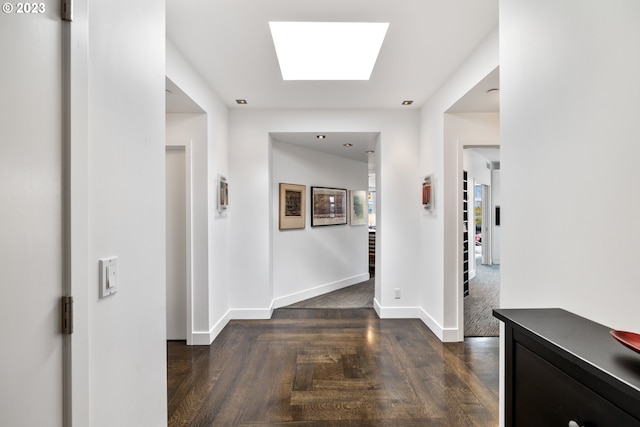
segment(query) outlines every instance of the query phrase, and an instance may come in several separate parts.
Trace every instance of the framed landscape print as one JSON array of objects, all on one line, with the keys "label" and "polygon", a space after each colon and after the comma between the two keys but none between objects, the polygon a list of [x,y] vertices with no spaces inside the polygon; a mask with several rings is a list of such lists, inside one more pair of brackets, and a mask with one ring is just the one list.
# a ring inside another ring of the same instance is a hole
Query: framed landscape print
[{"label": "framed landscape print", "polygon": [[363,225],[367,224],[367,195],[366,191],[362,190],[352,190],[348,193],[350,194],[349,221],[349,225]]},{"label": "framed landscape print", "polygon": [[311,187],[311,209],[312,207],[311,224],[312,227],[319,226],[347,224],[347,189],[342,189],[319,187]]},{"label": "framed landscape print", "polygon": [[279,230],[292,229],[305,229],[306,188],[306,186],[294,184],[280,183],[279,186]]}]

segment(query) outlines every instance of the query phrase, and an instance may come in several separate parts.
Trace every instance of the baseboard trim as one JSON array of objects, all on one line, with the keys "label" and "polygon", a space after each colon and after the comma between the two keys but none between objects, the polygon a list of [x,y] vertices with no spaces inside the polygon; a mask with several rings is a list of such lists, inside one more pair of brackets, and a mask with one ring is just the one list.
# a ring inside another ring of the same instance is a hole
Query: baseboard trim
[{"label": "baseboard trim", "polygon": [[353,285],[359,283],[366,281],[370,279],[369,273],[365,273],[337,281],[325,284],[309,289],[284,296],[273,299],[272,307],[279,308],[315,297]]},{"label": "baseboard trim", "polygon": [[445,328],[441,325],[426,312],[422,308],[418,308],[418,316],[427,327],[443,342],[456,342],[460,341],[458,338],[458,328]]},{"label": "baseboard trim", "polygon": [[210,345],[215,339],[231,319],[231,310],[228,310],[213,326],[208,332],[200,332],[194,331],[192,334],[192,345]]},{"label": "baseboard trim", "polygon": [[[460,342],[458,328],[444,328],[424,310],[419,307],[385,307],[381,306],[378,300],[374,298],[373,303],[374,309],[381,319],[395,319],[418,318],[443,342]],[[274,301],[269,308],[259,309],[229,309],[210,330],[206,332],[192,332],[192,345],[210,345],[224,328],[230,320],[261,320],[270,319],[276,306]]]},{"label": "baseboard trim", "polygon": [[261,320],[270,319],[273,313],[274,307],[272,302],[271,307],[262,309],[230,309],[230,320]]},{"label": "baseboard trim", "polygon": [[273,303],[270,308],[262,309],[229,309],[208,332],[198,332],[196,331],[192,333],[192,345],[210,345],[220,333],[228,323],[231,320],[263,320],[271,318],[274,310]]},{"label": "baseboard trim", "polygon": [[383,307],[378,305],[379,309],[378,314],[381,319],[402,319],[419,318],[418,313],[419,307]]},{"label": "baseboard trim", "polygon": [[381,313],[382,312],[382,308],[377,299],[374,296],[373,305],[375,307],[373,307],[377,314],[379,318],[382,318]]},{"label": "baseboard trim", "polygon": [[443,327],[425,311],[420,307],[384,307],[380,305],[378,301],[374,297],[374,309],[381,319],[400,319],[415,318],[419,319],[443,342],[456,342],[460,341],[458,328],[445,328]]}]

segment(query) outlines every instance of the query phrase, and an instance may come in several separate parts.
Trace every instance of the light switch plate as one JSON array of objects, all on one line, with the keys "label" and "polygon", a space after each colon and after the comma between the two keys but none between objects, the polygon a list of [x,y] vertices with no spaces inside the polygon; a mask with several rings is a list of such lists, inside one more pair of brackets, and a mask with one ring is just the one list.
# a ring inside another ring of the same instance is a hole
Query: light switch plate
[{"label": "light switch plate", "polygon": [[104,298],[113,294],[117,293],[118,289],[117,257],[111,257],[107,258],[103,258],[99,260],[100,280],[100,298]]}]

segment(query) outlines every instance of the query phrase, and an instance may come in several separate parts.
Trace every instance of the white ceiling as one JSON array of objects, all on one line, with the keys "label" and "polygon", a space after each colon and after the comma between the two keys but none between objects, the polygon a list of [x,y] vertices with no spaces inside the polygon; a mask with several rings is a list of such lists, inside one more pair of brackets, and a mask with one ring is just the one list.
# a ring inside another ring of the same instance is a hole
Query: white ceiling
[{"label": "white ceiling", "polygon": [[[166,0],[166,20],[167,36],[178,48],[230,108],[419,108],[474,49],[498,25],[498,0],[241,0]],[[268,26],[269,21],[389,22],[390,26],[370,81],[283,81]],[[412,107],[401,107],[401,101],[414,100]],[[247,99],[248,105],[238,106],[235,99]]]},{"label": "white ceiling", "polygon": [[[276,141],[298,146],[339,156],[362,162],[368,162],[369,156],[366,151],[375,151],[375,147],[379,134],[378,132],[316,132],[312,133],[308,132],[297,132],[279,133],[271,132],[271,138]],[[327,137],[323,139],[317,138],[318,133]],[[344,147],[345,143],[352,144],[352,147]]]},{"label": "white ceiling", "polygon": [[166,92],[165,96],[166,100],[166,113],[204,113],[206,112],[173,82],[169,78],[165,78],[165,86]]},{"label": "white ceiling", "polygon": [[[304,0],[166,0],[167,36],[230,108],[314,108],[349,109],[392,108],[415,109],[420,107],[462,63],[475,48],[498,24],[498,0],[324,0],[320,2]],[[268,21],[296,21],[389,22],[390,26],[370,81],[283,81],[268,26]],[[366,162],[366,150],[374,149],[378,133],[326,133],[327,139],[320,141],[316,139],[316,133],[272,133],[271,137],[275,140]],[[452,107],[448,112],[480,112],[499,111],[499,93],[487,93],[488,89],[499,87],[499,71],[495,70]],[[203,112],[203,110],[167,78],[166,112]],[[414,100],[413,106],[401,106],[402,100]],[[248,104],[243,106],[236,104],[235,99],[246,99]],[[343,143],[351,143],[354,147],[344,148]]]},{"label": "white ceiling", "polygon": [[468,148],[466,149],[474,152],[483,158],[487,161],[492,162],[500,162],[500,152],[499,148]]},{"label": "white ceiling", "polygon": [[499,68],[496,68],[451,107],[447,112],[452,113],[490,112],[500,112],[499,93],[500,84],[499,77]]}]

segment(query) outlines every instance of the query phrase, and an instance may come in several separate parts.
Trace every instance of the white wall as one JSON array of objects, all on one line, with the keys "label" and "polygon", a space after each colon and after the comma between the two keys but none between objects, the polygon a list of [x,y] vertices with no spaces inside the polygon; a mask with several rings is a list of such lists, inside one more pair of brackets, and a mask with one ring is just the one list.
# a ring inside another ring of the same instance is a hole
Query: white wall
[{"label": "white wall", "polygon": [[640,103],[636,100],[640,90],[640,51],[637,44],[640,39],[640,3],[635,0],[590,1],[514,0],[500,4],[501,88],[502,250],[501,307],[560,307],[614,328],[640,331],[637,303],[640,293],[637,267],[640,235],[637,220],[640,207],[635,176],[640,156]]},{"label": "white wall", "polygon": [[[167,425],[166,378],[165,301],[164,144],[165,139],[164,116],[165,11],[163,3],[147,0],[132,3],[116,0],[108,2],[90,1],[90,15],[78,14],[72,26],[88,27],[88,98],[86,106],[88,114],[88,141],[78,137],[74,144],[88,144],[86,176],[73,175],[73,181],[87,181],[88,245],[88,277],[84,285],[88,287],[89,343],[89,423],[92,427],[115,426]],[[99,300],[98,259],[113,255],[118,257],[118,294]],[[79,1],[79,10],[86,11],[86,5]],[[77,304],[84,308],[85,300]],[[73,118],[82,120],[82,115]]]},{"label": "white wall", "polygon": [[[193,338],[195,344],[209,345],[228,321],[229,301],[228,290],[230,286],[229,221],[234,214],[235,194],[233,177],[229,175],[228,160],[227,107],[168,39],[166,45],[166,76],[193,100],[207,114],[191,116],[183,114],[179,122],[176,115],[169,115],[167,143],[190,140],[192,144],[193,180],[193,203],[194,285]],[[218,174],[227,176],[230,189],[230,205],[228,211],[221,214],[217,212],[216,183]]]},{"label": "white wall", "polygon": [[[486,164],[490,161],[472,149],[465,149],[463,152],[463,167],[468,173],[469,178],[474,180],[476,184],[491,185],[491,170],[487,168]],[[497,125],[495,129],[498,129]]]},{"label": "white wall", "polygon": [[[420,305],[422,320],[444,341],[462,340],[463,332],[459,302],[462,297],[458,288],[459,254],[458,186],[461,161],[458,140],[469,145],[487,143],[490,139],[493,146],[497,137],[497,123],[491,119],[477,121],[477,116],[467,121],[464,115],[444,114],[452,105],[498,66],[498,32],[496,28],[476,49],[465,62],[420,110],[420,129],[419,169],[423,175],[435,173],[435,212],[424,213],[420,221],[421,257],[422,261]],[[479,135],[477,127],[490,135]],[[445,133],[445,120],[449,120],[449,126]],[[464,125],[468,121],[469,127]]]},{"label": "white wall", "polygon": [[209,321],[209,251],[208,232],[209,228],[208,209],[209,191],[213,191],[213,187],[209,187],[208,175],[207,152],[208,141],[207,136],[207,114],[185,114],[173,113],[166,115],[166,145],[186,146],[185,155],[189,166],[185,172],[191,175],[187,179],[191,182],[191,190],[187,198],[190,202],[191,244],[190,250],[191,258],[191,284],[192,288],[190,300],[192,321],[191,330],[187,340],[192,342],[194,335],[197,336],[199,332],[207,334],[210,328]]},{"label": "white wall", "polygon": [[[272,158],[273,234],[273,273],[275,308],[280,307],[363,281],[369,279],[368,266],[368,229],[366,225],[356,226],[346,225],[311,227],[310,217],[311,211],[311,186],[318,186],[340,188],[350,190],[366,190],[368,183],[368,164],[280,142],[273,141]],[[306,229],[279,230],[278,222],[279,196],[279,183],[292,183],[306,186]]]},{"label": "white wall", "polygon": [[[272,149],[269,137],[269,132],[381,132],[381,140],[378,147],[378,215],[384,216],[385,226],[378,229],[378,246],[376,280],[376,298],[383,316],[395,309],[402,311],[405,304],[412,307],[411,314],[415,316],[415,308],[419,293],[417,271],[419,246],[415,235],[420,209],[420,182],[417,171],[418,113],[414,110],[365,111],[349,110],[256,110],[235,108],[230,113],[230,175],[234,181],[236,198],[233,202],[231,257],[232,284],[231,289],[231,305],[237,317],[268,317],[272,308],[274,295],[273,282],[274,275],[272,253],[275,216],[272,162]],[[402,287],[403,299],[393,300],[393,290],[397,287]]]}]

